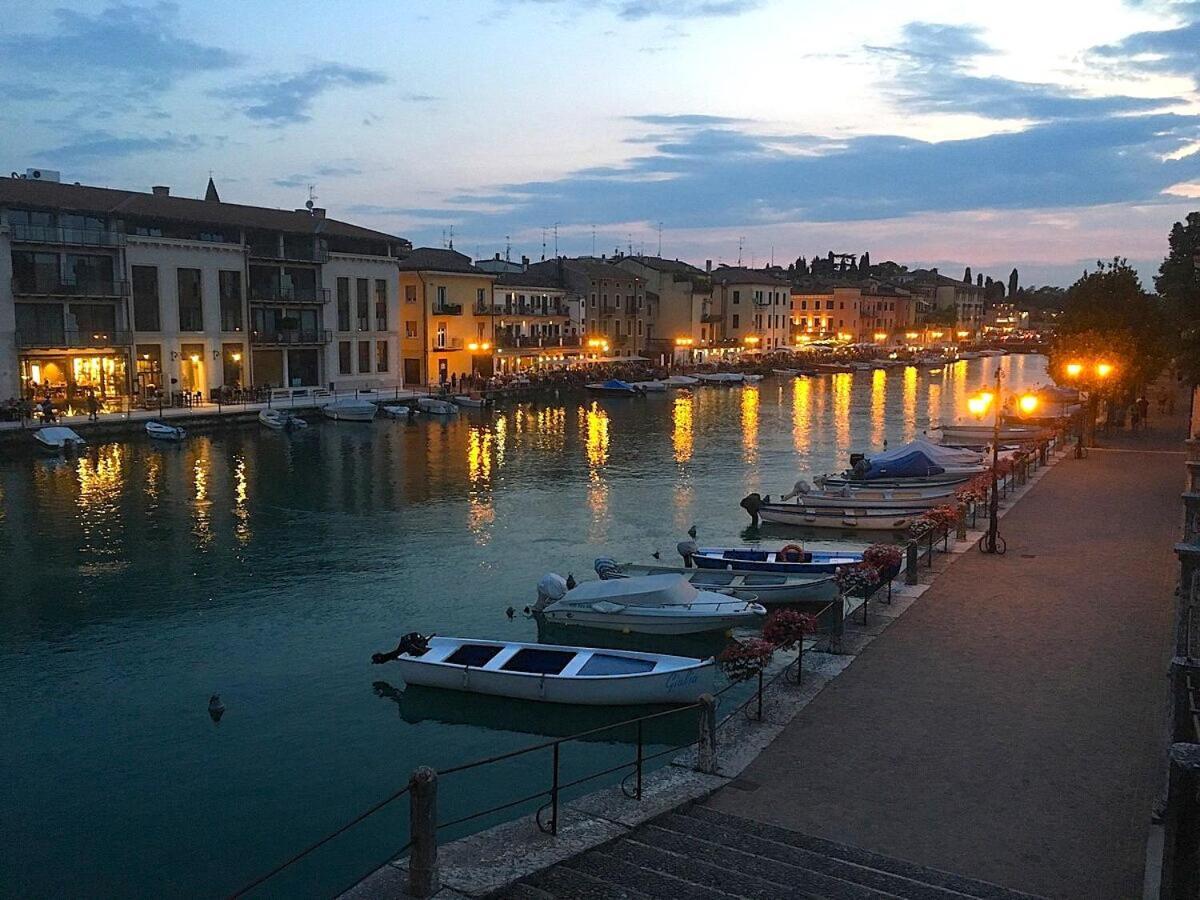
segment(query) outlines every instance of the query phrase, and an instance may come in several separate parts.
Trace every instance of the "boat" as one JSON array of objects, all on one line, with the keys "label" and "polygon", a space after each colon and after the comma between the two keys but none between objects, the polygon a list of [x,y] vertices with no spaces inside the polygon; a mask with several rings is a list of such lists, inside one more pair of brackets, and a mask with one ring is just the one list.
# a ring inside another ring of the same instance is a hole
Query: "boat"
[{"label": "boat", "polygon": [[[979,446],[990,444],[996,435],[994,425],[977,425],[965,424],[937,426],[934,430],[941,433],[940,439],[943,445],[956,445]],[[1048,439],[1051,435],[1051,431],[1045,428],[1001,425],[998,434],[999,440],[1004,443],[1027,443]]]},{"label": "boat", "polygon": [[658,392],[664,392],[668,389],[668,385],[664,381],[656,380],[649,380],[630,383],[633,387],[640,390],[645,393]]},{"label": "boat", "polygon": [[847,374],[854,371],[849,365],[840,363],[814,363],[813,367],[817,374]]},{"label": "boat", "polygon": [[384,416],[395,419],[408,419],[415,415],[417,408],[404,405],[380,405],[379,412]]},{"label": "boat", "polygon": [[697,377],[703,383],[713,385],[726,385],[739,384],[744,381],[744,376],[740,373],[718,372],[714,373],[699,374]]},{"label": "boat", "polygon": [[481,409],[491,405],[491,400],[480,395],[456,395],[451,399],[455,405],[466,408]]},{"label": "boat", "polygon": [[643,392],[632,384],[618,379],[610,379],[604,382],[590,383],[585,385],[587,390],[609,396],[641,396]]},{"label": "boat", "polygon": [[764,377],[762,374],[752,373],[743,373],[742,377],[743,383],[757,383],[762,381]]},{"label": "boat", "polygon": [[665,574],[616,580],[587,582],[567,591],[562,578],[551,573],[539,582],[535,612],[549,623],[644,633],[674,635],[726,630],[740,626],[755,625],[766,609],[757,603],[712,592],[699,590],[679,575]]},{"label": "boat", "polygon": [[146,423],[145,430],[148,436],[152,439],[170,441],[183,441],[186,437],[186,430],[179,426],[174,426],[159,420],[151,420]]},{"label": "boat", "polygon": [[417,401],[417,405],[420,411],[424,413],[439,415],[456,415],[459,411],[458,405],[448,400],[431,397],[420,397]]},{"label": "boat", "polygon": [[54,452],[72,451],[85,444],[85,440],[71,428],[63,426],[50,426],[40,428],[33,432],[33,437],[42,449]]},{"label": "boat", "polygon": [[699,383],[699,379],[691,376],[676,374],[663,379],[662,382],[670,388],[675,388],[690,387]]},{"label": "boat", "polygon": [[269,408],[260,411],[258,415],[259,423],[274,430],[289,431],[299,430],[308,427],[308,422],[284,410]]},{"label": "boat", "polygon": [[874,489],[879,490],[891,488],[943,488],[961,485],[971,480],[978,473],[968,472],[946,472],[935,475],[911,477],[877,478],[868,482],[856,477],[851,473],[833,474],[821,476],[817,481],[827,489],[840,489],[848,486],[852,489]]},{"label": "boat", "polygon": [[805,506],[837,508],[858,507],[884,509],[910,509],[920,507],[931,507],[954,502],[955,485],[920,486],[906,487],[902,485],[876,488],[873,482],[868,482],[869,487],[860,487],[850,483],[842,484],[838,489],[787,494],[779,498],[784,501],[797,497]]},{"label": "boat", "polygon": [[823,529],[891,532],[907,530],[914,520],[928,512],[928,508],[896,509],[807,507],[800,503],[769,502],[755,492],[742,499],[741,504],[751,516],[753,526],[757,527],[760,522]]},{"label": "boat", "polygon": [[604,580],[669,574],[682,577],[699,590],[716,592],[752,600],[766,607],[807,604],[812,603],[822,607],[837,595],[836,581],[831,574],[773,573],[721,570],[621,563],[601,557],[595,564],[597,574]]},{"label": "boat", "polygon": [[337,399],[322,407],[322,412],[326,417],[335,421],[368,422],[374,420],[379,408],[372,402],[355,398],[349,398]]},{"label": "boat", "polygon": [[875,367],[874,363],[867,361],[855,361],[848,364],[850,368],[855,371],[872,371]]},{"label": "boat", "polygon": [[835,573],[838,567],[862,562],[862,551],[805,550],[793,544],[775,550],[753,547],[713,548],[697,548],[690,558],[698,568],[753,572],[789,573],[814,575]]},{"label": "boat", "polygon": [[374,658],[379,662],[396,661],[407,684],[553,703],[592,705],[689,704],[713,690],[715,667],[713,658],[703,660],[645,652],[435,636],[414,642],[408,634],[395,654],[379,654]]},{"label": "boat", "polygon": [[776,368],[771,370],[773,374],[785,377],[798,377],[802,372],[798,369],[792,368]]}]

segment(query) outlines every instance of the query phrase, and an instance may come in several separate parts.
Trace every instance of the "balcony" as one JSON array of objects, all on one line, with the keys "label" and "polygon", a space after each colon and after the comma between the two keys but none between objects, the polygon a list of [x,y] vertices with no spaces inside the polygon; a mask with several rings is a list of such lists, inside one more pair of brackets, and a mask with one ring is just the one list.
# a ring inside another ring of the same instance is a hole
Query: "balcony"
[{"label": "balcony", "polygon": [[453,316],[457,316],[462,315],[463,309],[462,304],[452,303],[447,303],[441,304],[435,303],[432,308],[432,315]]},{"label": "balcony", "polygon": [[65,227],[22,224],[10,225],[11,230],[10,235],[12,241],[45,244],[97,247],[120,247],[125,245],[125,234],[109,230],[90,230]]},{"label": "balcony", "polygon": [[128,292],[128,282],[121,280],[79,280],[67,283],[56,277],[48,277],[36,276],[17,276],[12,279],[12,293],[18,296],[53,296],[118,298],[126,296]]},{"label": "balcony", "polygon": [[537,348],[577,348],[581,346],[581,338],[577,336],[523,336],[517,337],[500,334],[497,338],[497,343],[499,347],[506,349]]},{"label": "balcony", "polygon": [[446,352],[464,349],[464,340],[459,337],[450,337],[444,339],[439,343],[435,337],[432,347],[432,352]]},{"label": "balcony", "polygon": [[21,349],[96,349],[128,346],[131,342],[131,333],[127,331],[104,330],[82,331],[67,331],[60,329],[45,328],[41,329],[18,329],[15,336],[16,346]]},{"label": "balcony", "polygon": [[261,286],[251,285],[249,292],[249,302],[264,303],[315,303],[324,304],[330,301],[330,292],[328,288],[294,287],[286,287],[281,285]]},{"label": "balcony", "polygon": [[274,242],[267,242],[259,243],[251,242],[248,246],[248,253],[251,258],[256,259],[323,264],[329,262],[329,251],[325,248],[316,249],[311,247],[295,246],[289,246],[286,241],[282,249]]},{"label": "balcony", "polygon": [[566,317],[570,314],[566,308],[559,306],[549,306],[544,308],[540,306],[522,305],[512,304],[514,305],[497,305],[493,308],[486,305],[474,307],[476,315],[514,316],[537,318]]},{"label": "balcony", "polygon": [[254,346],[286,346],[327,344],[332,340],[332,331],[319,329],[280,329],[273,331],[252,331],[250,335],[250,343]]}]

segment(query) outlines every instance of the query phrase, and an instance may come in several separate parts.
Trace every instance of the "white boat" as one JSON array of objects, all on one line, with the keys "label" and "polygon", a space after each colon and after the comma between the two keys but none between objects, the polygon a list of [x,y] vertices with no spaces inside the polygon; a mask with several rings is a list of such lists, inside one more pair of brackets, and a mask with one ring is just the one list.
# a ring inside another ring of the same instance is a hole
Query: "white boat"
[{"label": "white boat", "polygon": [[592,705],[668,704],[692,703],[713,690],[714,661],[642,652],[432,636],[422,654],[417,647],[394,657],[407,684],[556,703]]},{"label": "white boat", "polygon": [[796,498],[799,503],[812,508],[835,508],[912,509],[920,507],[930,507],[956,503],[954,496],[957,486],[872,487],[858,487],[851,484],[843,484],[838,490],[812,491],[796,495],[784,495],[781,500]]},{"label": "white boat", "polygon": [[70,428],[63,426],[51,426],[38,429],[32,433],[41,448],[55,452],[70,451],[85,444],[85,440]]},{"label": "white boat", "polygon": [[676,374],[661,380],[670,388],[678,388],[694,386],[699,383],[699,379],[691,376]]},{"label": "white boat", "polygon": [[145,430],[148,436],[153,439],[169,441],[183,441],[186,437],[186,430],[179,426],[174,426],[158,420],[151,420],[146,423]]},{"label": "white boat", "polygon": [[632,384],[619,379],[610,379],[604,382],[589,383],[584,386],[586,390],[608,396],[643,396],[644,392]]},{"label": "white boat", "polygon": [[386,417],[397,419],[406,419],[412,416],[416,411],[414,407],[410,407],[406,405],[381,405],[379,408],[380,413]]},{"label": "white boat", "polygon": [[259,423],[273,430],[292,431],[308,428],[308,422],[286,411],[272,408],[260,410],[258,417]]},{"label": "white boat", "polygon": [[740,504],[750,514],[753,526],[758,528],[759,520],[767,523],[846,531],[906,531],[913,521],[926,513],[928,508],[897,509],[808,507],[800,503],[776,503],[765,500],[757,494],[749,494]]},{"label": "white boat", "polygon": [[481,396],[459,395],[455,395],[452,399],[453,403],[460,407],[480,409],[489,406],[491,401]]},{"label": "white boat", "polygon": [[777,368],[772,370],[773,374],[788,377],[794,377],[800,375],[800,370],[792,368]]},{"label": "white boat", "polygon": [[719,385],[724,385],[739,384],[743,382],[744,378],[741,373],[718,372],[712,373],[701,374],[697,376],[700,381],[706,384]]},{"label": "white boat", "polygon": [[658,380],[651,380],[647,381],[631,382],[632,386],[641,390],[646,393],[655,392],[665,392],[668,388],[666,382]]},{"label": "white boat", "polygon": [[420,411],[425,413],[439,415],[456,415],[459,410],[455,403],[442,399],[430,397],[422,397],[417,399],[417,404]]},{"label": "white boat", "polygon": [[722,631],[741,626],[755,625],[766,609],[757,603],[707,591],[698,590],[681,576],[666,574],[607,581],[588,582],[566,591],[564,581],[557,575],[546,575],[539,584],[539,598],[534,610],[551,624],[580,626],[625,632],[675,635]]},{"label": "white boat", "polygon": [[763,375],[754,373],[743,373],[742,377],[743,383],[757,383],[762,381],[764,377]]},{"label": "white boat", "polygon": [[326,417],[335,421],[364,422],[372,422],[378,411],[376,404],[366,400],[347,398],[337,399],[322,407],[322,412]]},{"label": "white boat", "polygon": [[752,600],[766,607],[789,605],[826,604],[837,595],[835,576],[827,574],[762,573],[751,571],[725,571],[708,569],[620,563],[599,558],[596,562],[597,575],[606,580],[643,576],[669,574],[684,578],[697,589],[721,593]]}]

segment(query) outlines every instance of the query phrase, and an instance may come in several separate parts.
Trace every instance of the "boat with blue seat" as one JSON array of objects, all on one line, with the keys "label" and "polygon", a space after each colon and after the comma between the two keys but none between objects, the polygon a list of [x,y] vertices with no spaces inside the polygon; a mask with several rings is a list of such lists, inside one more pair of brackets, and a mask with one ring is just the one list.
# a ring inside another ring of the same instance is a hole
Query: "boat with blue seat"
[{"label": "boat with blue seat", "polygon": [[689,556],[696,567],[703,569],[719,569],[746,572],[832,574],[841,566],[851,565],[862,561],[862,552],[847,550],[806,550],[797,544],[790,544],[774,550],[757,547],[699,548]]}]

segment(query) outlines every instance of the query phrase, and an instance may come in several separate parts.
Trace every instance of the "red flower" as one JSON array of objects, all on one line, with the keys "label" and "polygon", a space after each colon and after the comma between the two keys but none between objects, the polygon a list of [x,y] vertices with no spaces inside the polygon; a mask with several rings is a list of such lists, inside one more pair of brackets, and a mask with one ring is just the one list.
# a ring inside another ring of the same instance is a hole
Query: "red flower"
[{"label": "red flower", "polygon": [[807,635],[817,631],[818,623],[815,616],[790,609],[779,609],[771,613],[764,624],[762,632],[764,640],[779,649],[790,650]]},{"label": "red flower", "polygon": [[754,677],[765,668],[774,653],[775,647],[766,641],[758,638],[752,638],[744,641],[733,640],[717,658],[717,663],[721,670],[731,681],[740,682]]}]

